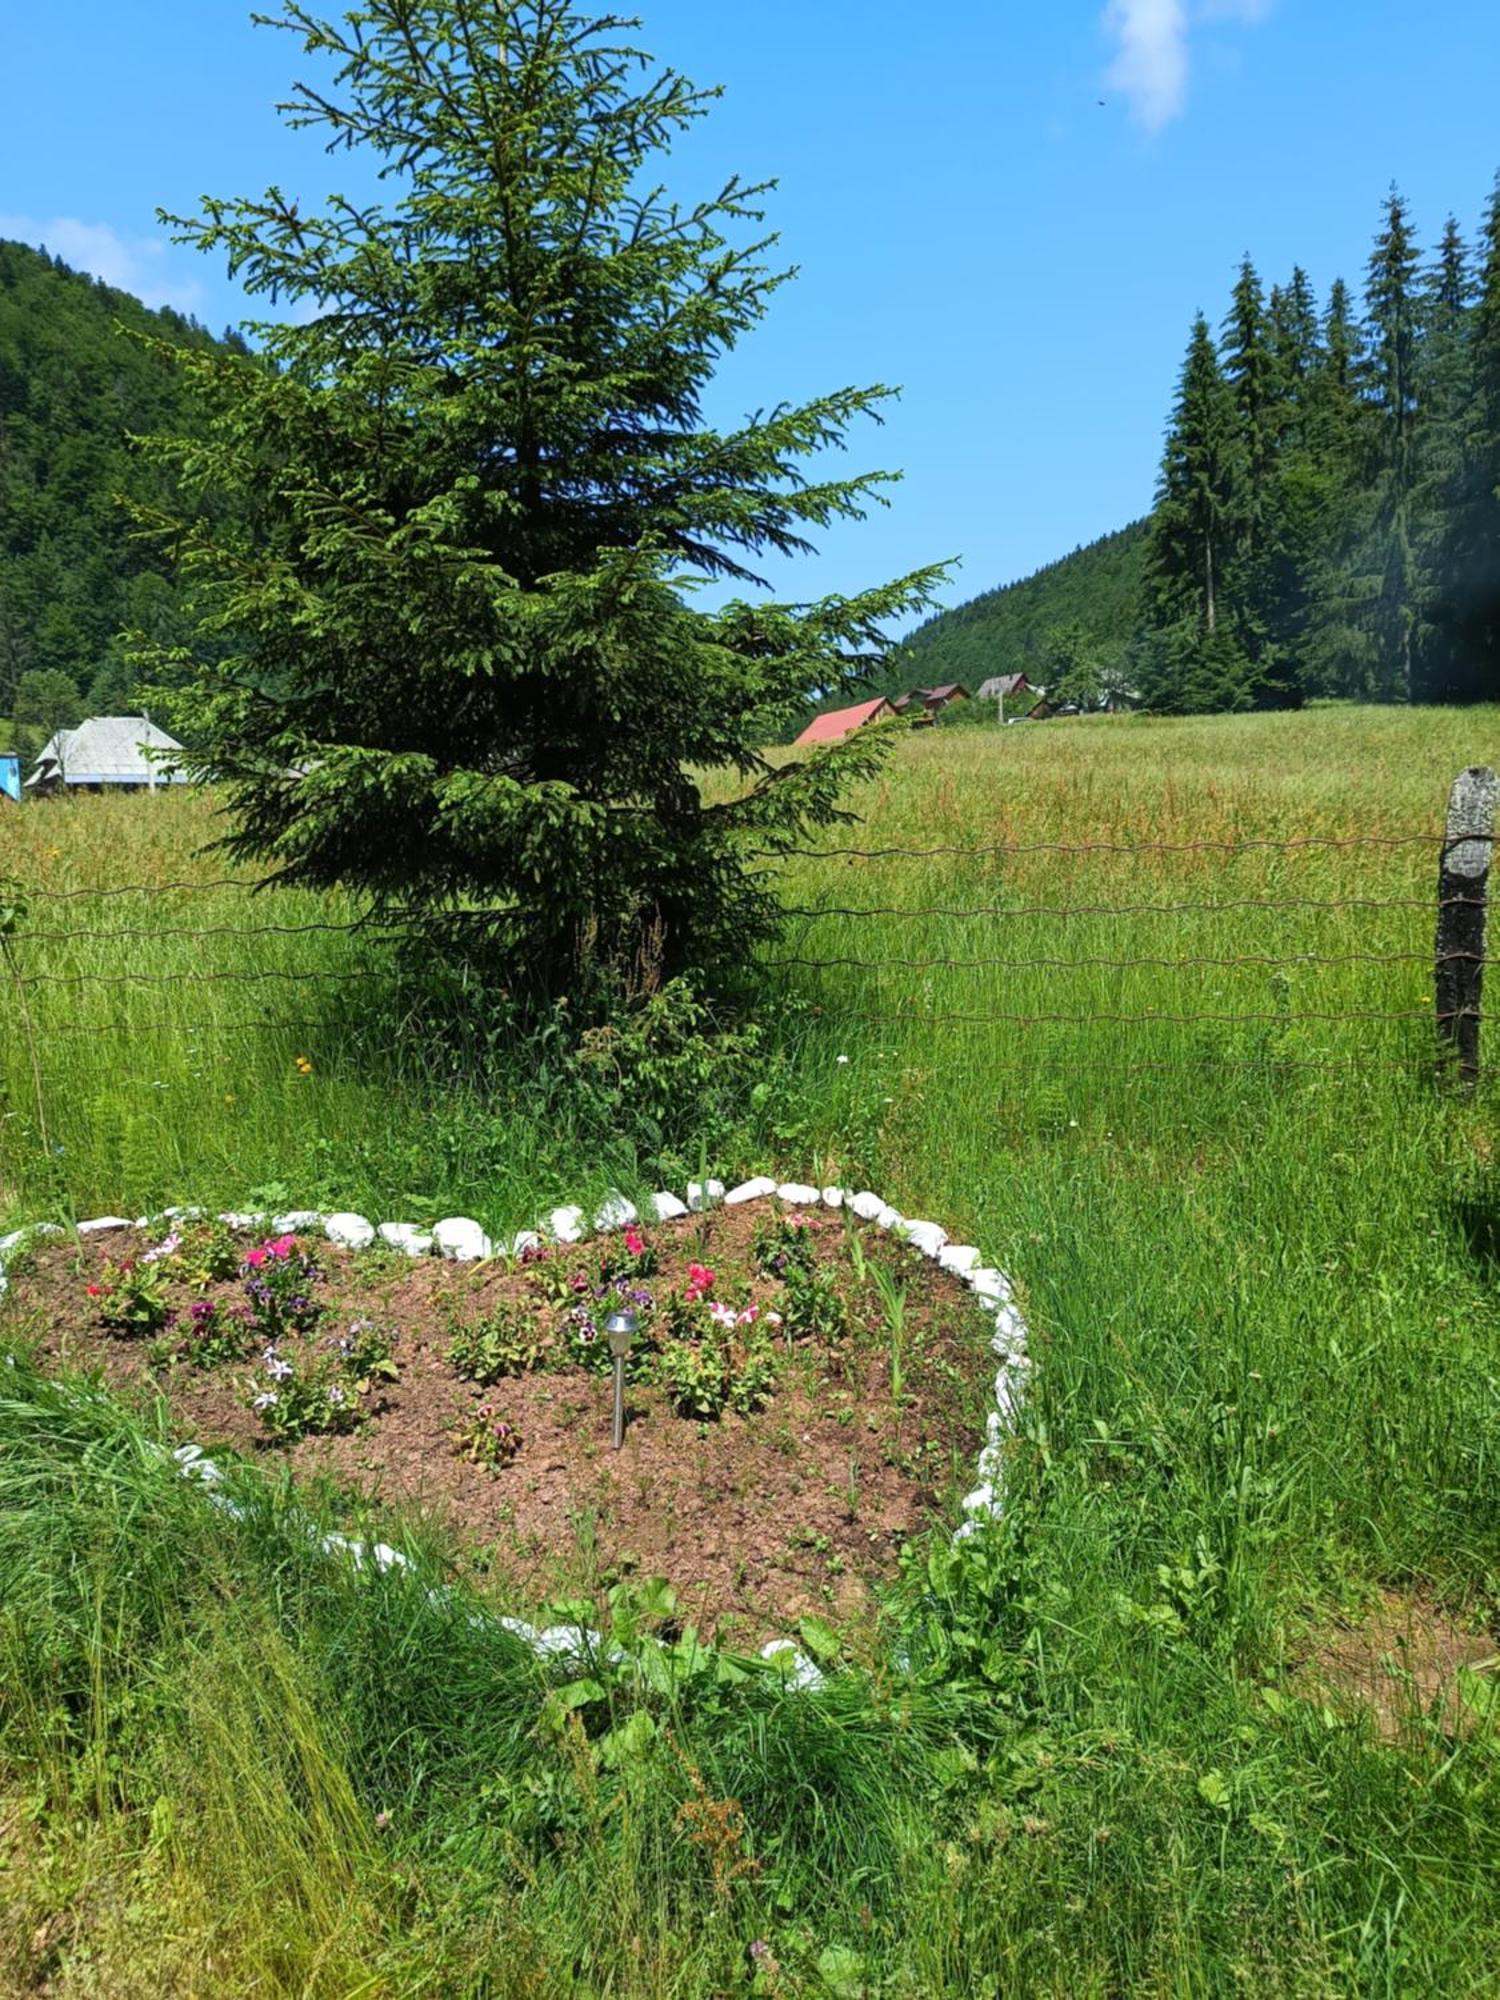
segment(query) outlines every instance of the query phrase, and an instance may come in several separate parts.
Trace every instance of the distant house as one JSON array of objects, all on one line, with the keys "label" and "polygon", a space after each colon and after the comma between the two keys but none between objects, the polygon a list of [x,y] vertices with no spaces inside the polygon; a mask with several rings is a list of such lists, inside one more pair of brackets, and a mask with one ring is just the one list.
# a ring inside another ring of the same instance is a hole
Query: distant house
[{"label": "distant house", "polygon": [[798,746],[840,741],[859,728],[897,712],[892,703],[882,696],[867,702],[822,714],[814,718],[796,740]]},{"label": "distant house", "polygon": [[969,699],[967,689],[959,684],[949,684],[937,687],[912,690],[892,698],[890,705],[895,714],[906,714],[916,705],[920,705],[927,717],[933,718],[954,700]]},{"label": "distant house", "polygon": [[994,676],[983,682],[976,691],[975,699],[1000,701],[1034,691],[1025,672]]},{"label": "distant house", "polygon": [[187,775],[167,760],[148,756],[146,752],[182,751],[183,745],[144,717],[93,717],[73,729],[56,731],[39,755],[27,785],[40,793],[64,790],[153,789],[160,785],[188,782]]}]

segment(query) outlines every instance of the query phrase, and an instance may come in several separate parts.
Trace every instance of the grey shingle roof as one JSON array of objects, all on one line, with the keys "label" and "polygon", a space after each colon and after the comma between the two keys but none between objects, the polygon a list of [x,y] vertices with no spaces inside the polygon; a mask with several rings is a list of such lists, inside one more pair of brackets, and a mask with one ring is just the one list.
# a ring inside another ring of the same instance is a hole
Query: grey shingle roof
[{"label": "grey shingle roof", "polygon": [[186,782],[184,774],[143,755],[145,749],[182,750],[179,741],[142,717],[93,717],[71,730],[58,730],[41,752],[28,784],[59,782],[67,784],[133,784]]}]

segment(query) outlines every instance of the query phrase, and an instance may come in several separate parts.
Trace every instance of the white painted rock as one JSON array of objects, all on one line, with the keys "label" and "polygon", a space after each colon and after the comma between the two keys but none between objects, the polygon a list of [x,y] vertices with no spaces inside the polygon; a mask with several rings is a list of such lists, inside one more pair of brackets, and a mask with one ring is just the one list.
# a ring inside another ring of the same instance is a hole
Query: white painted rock
[{"label": "white painted rock", "polygon": [[936,1258],[947,1242],[947,1232],[934,1222],[906,1220],[901,1226],[900,1233],[904,1234],[907,1240],[929,1258]]},{"label": "white painted rock", "polygon": [[999,1353],[1024,1352],[1027,1330],[1023,1318],[1013,1305],[1006,1304],[996,1313],[995,1324],[994,1346]]},{"label": "white painted rock", "polygon": [[602,1232],[623,1228],[638,1221],[638,1211],[632,1203],[617,1192],[612,1192],[605,1200],[595,1215],[593,1225],[595,1230]]},{"label": "white painted rock", "polygon": [[887,1231],[896,1230],[903,1224],[904,1218],[899,1210],[889,1204],[883,1204],[873,1218],[877,1226]]},{"label": "white painted rock", "polygon": [[220,1214],[218,1219],[231,1229],[242,1230],[253,1230],[262,1227],[268,1218],[263,1212],[227,1211]]},{"label": "white painted rock", "polygon": [[558,1242],[571,1244],[580,1241],[584,1234],[584,1212],[576,1206],[562,1206],[553,1210],[548,1219],[547,1226],[550,1233]]},{"label": "white painted rock", "polygon": [[22,1228],[10,1232],[0,1237],[0,1258],[8,1256],[12,1250],[24,1242],[29,1232],[26,1228]]},{"label": "white painted rock", "polygon": [[379,1238],[390,1247],[404,1252],[411,1257],[425,1256],[431,1252],[434,1240],[430,1234],[420,1231],[414,1224],[395,1222],[384,1222],[379,1225],[378,1232]]},{"label": "white painted rock", "polygon": [[761,1647],[761,1656],[778,1667],[789,1690],[810,1692],[819,1690],[826,1685],[825,1676],[815,1663],[788,1640],[772,1640]]},{"label": "white painted rock", "polygon": [[272,1219],[271,1227],[276,1234],[294,1234],[300,1231],[310,1231],[323,1226],[328,1219],[318,1211],[298,1210],[287,1212]]},{"label": "white painted rock", "polygon": [[80,1222],[77,1226],[77,1235],[85,1236],[133,1227],[133,1223],[128,1219],[116,1217],[104,1217]]},{"label": "white painted rock", "polygon": [[337,1246],[355,1250],[365,1249],[375,1241],[375,1226],[362,1216],[349,1212],[338,1212],[327,1217],[324,1226],[327,1239]]},{"label": "white painted rock", "polygon": [[942,1268],[956,1276],[965,1277],[978,1265],[982,1253],[974,1246],[949,1244],[939,1251],[937,1260]]},{"label": "white painted rock", "polygon": [[740,1184],[725,1195],[724,1202],[726,1206],[735,1206],[766,1197],[776,1192],[776,1183],[770,1177],[758,1176]]},{"label": "white painted rock", "polygon": [[473,1261],[489,1257],[493,1252],[492,1242],[477,1222],[468,1218],[446,1218],[435,1225],[432,1236],[434,1250],[442,1257],[455,1261]]},{"label": "white painted rock", "polygon": [[840,1187],[834,1186],[828,1186],[821,1189],[821,1200],[828,1208],[836,1210],[841,1208],[848,1197],[848,1191]]},{"label": "white painted rock", "polygon": [[882,1198],[868,1190],[856,1194],[849,1200],[848,1205],[854,1214],[862,1220],[873,1222],[886,1206]]},{"label": "white painted rock", "polygon": [[987,1266],[969,1271],[967,1282],[980,1300],[987,1303],[1009,1303],[1013,1295],[1009,1280],[999,1271]]},{"label": "white painted rock", "polygon": [[779,1185],[775,1191],[780,1200],[797,1207],[817,1206],[820,1199],[819,1190],[811,1185],[798,1183],[787,1182]]},{"label": "white painted rock", "polygon": [[997,1497],[994,1487],[986,1483],[981,1485],[965,1497],[962,1503],[963,1512],[972,1517],[990,1514],[995,1509]]},{"label": "white painted rock", "polygon": [[686,1203],[673,1193],[663,1190],[652,1194],[651,1201],[657,1221],[664,1222],[680,1218],[689,1212]]},{"label": "white painted rock", "polygon": [[687,1189],[688,1206],[692,1212],[697,1213],[723,1202],[726,1191],[723,1182],[712,1178],[704,1183],[689,1181]]}]

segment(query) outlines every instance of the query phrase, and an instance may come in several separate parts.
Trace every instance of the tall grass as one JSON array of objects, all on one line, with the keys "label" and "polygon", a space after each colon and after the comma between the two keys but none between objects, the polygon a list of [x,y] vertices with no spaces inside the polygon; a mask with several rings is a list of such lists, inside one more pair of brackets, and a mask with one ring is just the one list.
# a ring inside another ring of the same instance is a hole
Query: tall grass
[{"label": "tall grass", "polygon": [[[864,796],[850,846],[961,846],[962,856],[797,861],[786,886],[797,908],[889,907],[885,918],[804,917],[766,983],[770,1089],[710,1164],[864,1179],[1003,1260],[1023,1285],[1038,1361],[1009,1520],[970,1561],[908,1576],[893,1610],[916,1680],[875,1663],[846,1679],[835,1710],[734,1688],[674,1711],[626,1686],[580,1738],[525,1660],[461,1619],[433,1622],[430,1548],[415,1581],[355,1578],[313,1558],[276,1494],[236,1525],[141,1449],[138,1423],[27,1382],[0,1411],[0,1601],[6,1638],[0,1762],[26,1817],[12,1935],[23,1960],[52,1903],[73,1911],[85,1944],[153,1990],[709,1993],[750,1991],[749,1944],[769,1940],[786,1993],[1487,1992],[1500,1939],[1497,1736],[1478,1699],[1467,1733],[1416,1713],[1394,1745],[1318,1684],[1320,1639],[1388,1590],[1423,1614],[1494,1630],[1500,1569],[1500,1190],[1493,1085],[1462,1100],[1431,1076],[1432,845],[977,855],[986,844],[1234,842],[1437,832],[1452,776],[1500,749],[1500,712],[1324,711],[1198,723],[1086,722],[914,738]],[[38,1147],[27,1053],[13,1010],[0,1034],[0,1165],[14,1209],[114,1209],[266,1189],[414,1219],[448,1209],[520,1224],[545,1197],[645,1171],[633,1134],[575,1155],[586,1120],[495,1082],[504,1070],[392,1036],[400,983],[244,991],[194,976],[168,988],[34,986],[52,1157]],[[208,823],[202,798],[63,803],[0,819],[0,870],[52,888],[183,877]],[[26,971],[324,968],[380,962],[359,938],[45,942],[39,899],[16,948]],[[746,1870],[721,1894],[694,1827],[692,1766],[713,1800],[740,1800]],[[246,901],[232,893],[131,901],[141,925],[238,921]],[[279,896],[250,905],[253,922],[342,916],[335,900]],[[842,958],[1065,960],[1060,966],[832,967]],[[1039,906],[1244,904],[1207,913],[1026,915]],[[663,1730],[643,1764],[605,1742],[638,1708]],[[1041,1023],[1005,1016],[1229,1014],[1230,1021]],[[185,1028],[266,1013],[289,1025],[220,1039]],[[238,1824],[229,1803],[259,1769],[266,1795]],[[143,1954],[133,1906],[171,1912]],[[61,906],[104,929],[124,900]],[[283,1713],[274,1755],[248,1754]]]}]

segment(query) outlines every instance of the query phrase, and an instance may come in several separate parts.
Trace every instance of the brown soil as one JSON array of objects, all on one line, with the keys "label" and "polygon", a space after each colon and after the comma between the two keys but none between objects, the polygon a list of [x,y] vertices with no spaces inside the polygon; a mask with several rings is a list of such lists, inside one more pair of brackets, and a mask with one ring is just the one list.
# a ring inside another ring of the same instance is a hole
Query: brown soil
[{"label": "brown soil", "polygon": [[1447,1734],[1463,1734],[1475,1726],[1479,1716],[1461,1692],[1460,1677],[1467,1673],[1492,1686],[1500,1667],[1500,1645],[1494,1635],[1462,1630],[1431,1604],[1385,1592],[1371,1612],[1356,1622],[1338,1622],[1299,1671],[1299,1678],[1333,1703],[1353,1703],[1368,1710],[1380,1735],[1391,1742],[1401,1738],[1422,1718],[1435,1722]]},{"label": "brown soil", "polygon": [[[130,1396],[164,1392],[181,1437],[262,1457],[286,1458],[299,1473],[331,1473],[371,1501],[412,1507],[455,1530],[465,1561],[500,1572],[519,1606],[625,1574],[665,1576],[698,1629],[744,1646],[786,1633],[800,1615],[856,1616],[870,1605],[872,1586],[894,1574],[903,1544],[930,1526],[950,1524],[981,1445],[990,1364],[987,1323],[960,1282],[908,1247],[874,1230],[863,1233],[871,1257],[905,1287],[904,1390],[891,1398],[889,1330],[874,1285],[853,1270],[840,1218],[813,1218],[815,1250],[849,1307],[850,1335],[832,1346],[776,1338],[780,1376],[773,1396],[757,1414],[700,1422],[675,1414],[663,1389],[630,1385],[624,1449],[610,1449],[610,1377],[561,1364],[477,1391],[446,1360],[454,1329],[505,1302],[525,1302],[549,1334],[561,1316],[540,1294],[539,1271],[340,1250],[304,1237],[324,1273],[318,1295],[328,1307],[315,1339],[360,1316],[391,1332],[400,1379],[376,1392],[358,1432],[279,1445],[267,1440],[245,1400],[253,1359],[204,1371],[181,1363],[153,1372],[144,1341],[106,1329],[86,1285],[150,1245],[136,1231],[37,1243],[16,1273],[6,1310],[53,1366],[97,1370]],[[752,1240],[775,1216],[763,1202],[644,1230],[660,1264],[648,1283],[658,1301],[683,1287],[695,1258],[717,1270],[719,1295],[750,1279]],[[517,1459],[494,1475],[457,1455],[449,1434],[456,1419],[485,1401],[521,1431]],[[568,1272],[590,1270],[602,1245],[550,1252]],[[776,1308],[780,1286],[755,1278],[756,1302]],[[200,1295],[237,1303],[242,1285],[211,1285]],[[170,1300],[182,1313],[199,1292],[169,1284]],[[300,1343],[286,1339],[281,1351],[295,1361]]]}]

